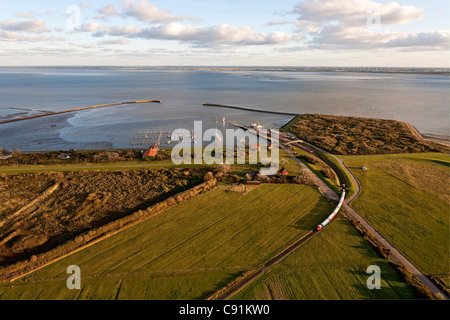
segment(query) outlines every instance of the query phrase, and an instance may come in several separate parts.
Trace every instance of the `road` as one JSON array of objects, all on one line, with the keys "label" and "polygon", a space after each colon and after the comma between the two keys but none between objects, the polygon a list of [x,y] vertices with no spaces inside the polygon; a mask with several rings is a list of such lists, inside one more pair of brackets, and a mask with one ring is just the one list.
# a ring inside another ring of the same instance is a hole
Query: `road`
[{"label": "road", "polygon": [[[351,207],[349,203],[356,198],[361,191],[360,185],[357,179],[345,164],[343,160],[331,154],[327,153],[336,159],[351,178],[355,187],[355,192],[344,202],[343,207],[351,218],[359,222],[365,229],[373,234],[375,239],[384,247],[390,250],[391,254],[391,260],[396,263],[404,266],[426,286],[433,294],[441,296],[448,300],[445,294],[423,273],[409,260],[398,250],[383,236],[360,215],[356,210]],[[329,195],[333,193],[337,199],[338,197],[322,180],[318,179],[321,182],[320,187],[325,195]],[[292,159],[303,165],[302,168],[306,167],[302,162],[283,146],[282,147],[290,154]],[[322,152],[327,152],[319,148]],[[327,196],[332,199],[331,197]]]}]

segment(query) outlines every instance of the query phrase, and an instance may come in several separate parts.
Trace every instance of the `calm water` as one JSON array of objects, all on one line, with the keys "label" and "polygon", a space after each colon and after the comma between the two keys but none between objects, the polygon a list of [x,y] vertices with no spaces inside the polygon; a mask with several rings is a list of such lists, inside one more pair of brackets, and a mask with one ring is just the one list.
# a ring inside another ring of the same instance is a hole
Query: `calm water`
[{"label": "calm water", "polygon": [[229,120],[241,123],[260,122],[266,127],[277,127],[291,120],[289,116],[275,115],[228,109],[204,107],[203,102],[235,105],[265,110],[274,110],[298,113],[315,113],[395,119],[411,123],[422,132],[449,135],[449,76],[423,75],[303,72],[247,71],[220,72],[212,71],[72,69],[52,68],[0,68],[0,118],[39,113],[43,111],[54,111],[105,103],[149,99],[163,100],[164,104],[140,104],[109,107],[0,125],[0,147],[17,147],[23,150],[56,150],[72,148],[82,149],[110,147],[127,149],[138,131],[170,131],[177,128],[192,129],[194,120],[203,120],[203,127],[223,129],[222,118],[226,118],[226,127],[230,127]]}]

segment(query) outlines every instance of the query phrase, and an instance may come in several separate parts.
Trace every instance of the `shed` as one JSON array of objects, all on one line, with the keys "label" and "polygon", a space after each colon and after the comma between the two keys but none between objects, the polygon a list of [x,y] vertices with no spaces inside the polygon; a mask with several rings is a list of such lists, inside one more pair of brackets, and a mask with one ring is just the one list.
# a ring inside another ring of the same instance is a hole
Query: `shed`
[{"label": "shed", "polygon": [[67,153],[61,153],[56,157],[62,160],[66,160],[70,158],[70,155]]},{"label": "shed", "polygon": [[156,157],[158,150],[158,146],[156,145],[152,145],[148,150],[144,152],[143,157],[143,159],[154,159]]},{"label": "shed", "polygon": [[289,174],[287,170],[283,167],[277,172],[277,175],[287,175]]}]

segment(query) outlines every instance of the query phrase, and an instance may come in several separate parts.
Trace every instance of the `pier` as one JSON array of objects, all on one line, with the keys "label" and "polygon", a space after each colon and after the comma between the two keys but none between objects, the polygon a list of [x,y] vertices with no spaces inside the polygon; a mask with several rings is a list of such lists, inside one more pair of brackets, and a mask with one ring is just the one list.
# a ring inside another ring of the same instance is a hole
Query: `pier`
[{"label": "pier", "polygon": [[265,113],[276,114],[287,115],[292,116],[296,116],[299,114],[293,113],[279,111],[276,111],[262,110],[244,107],[236,106],[232,106],[220,104],[207,103],[203,103],[203,106],[219,107],[228,108],[238,109],[248,111]]},{"label": "pier", "polygon": [[31,115],[23,117],[4,120],[0,121],[0,124],[18,121],[21,121],[36,118],[55,115],[85,110],[103,107],[122,105],[128,104],[147,103],[162,103],[162,101],[160,100],[137,100],[139,101],[120,102],[116,103],[112,103],[97,105],[85,107],[66,110],[60,111],[50,112],[33,115]]}]

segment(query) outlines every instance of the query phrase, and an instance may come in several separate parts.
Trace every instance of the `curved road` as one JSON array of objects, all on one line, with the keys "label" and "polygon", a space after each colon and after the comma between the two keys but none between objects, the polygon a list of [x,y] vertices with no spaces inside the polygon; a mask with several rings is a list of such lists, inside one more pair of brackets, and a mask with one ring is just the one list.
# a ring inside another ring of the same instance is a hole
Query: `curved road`
[{"label": "curved road", "polygon": [[[447,296],[423,273],[409,260],[398,250],[353,208],[348,204],[358,196],[361,191],[360,185],[357,179],[344,163],[343,160],[319,148],[318,149],[326,153],[336,159],[351,178],[355,187],[355,192],[344,202],[343,207],[351,218],[359,222],[365,229],[373,234],[375,238],[381,245],[390,250],[391,254],[391,260],[396,263],[404,266],[415,276],[434,294],[442,297],[447,300],[448,300]],[[337,198],[337,195],[324,183],[319,179],[322,182],[319,189],[326,190],[326,194],[330,194],[333,193]],[[293,159],[305,167],[303,163],[289,151],[286,149]],[[311,146],[313,145],[306,143],[304,143]],[[295,146],[299,147],[296,143]]]}]

